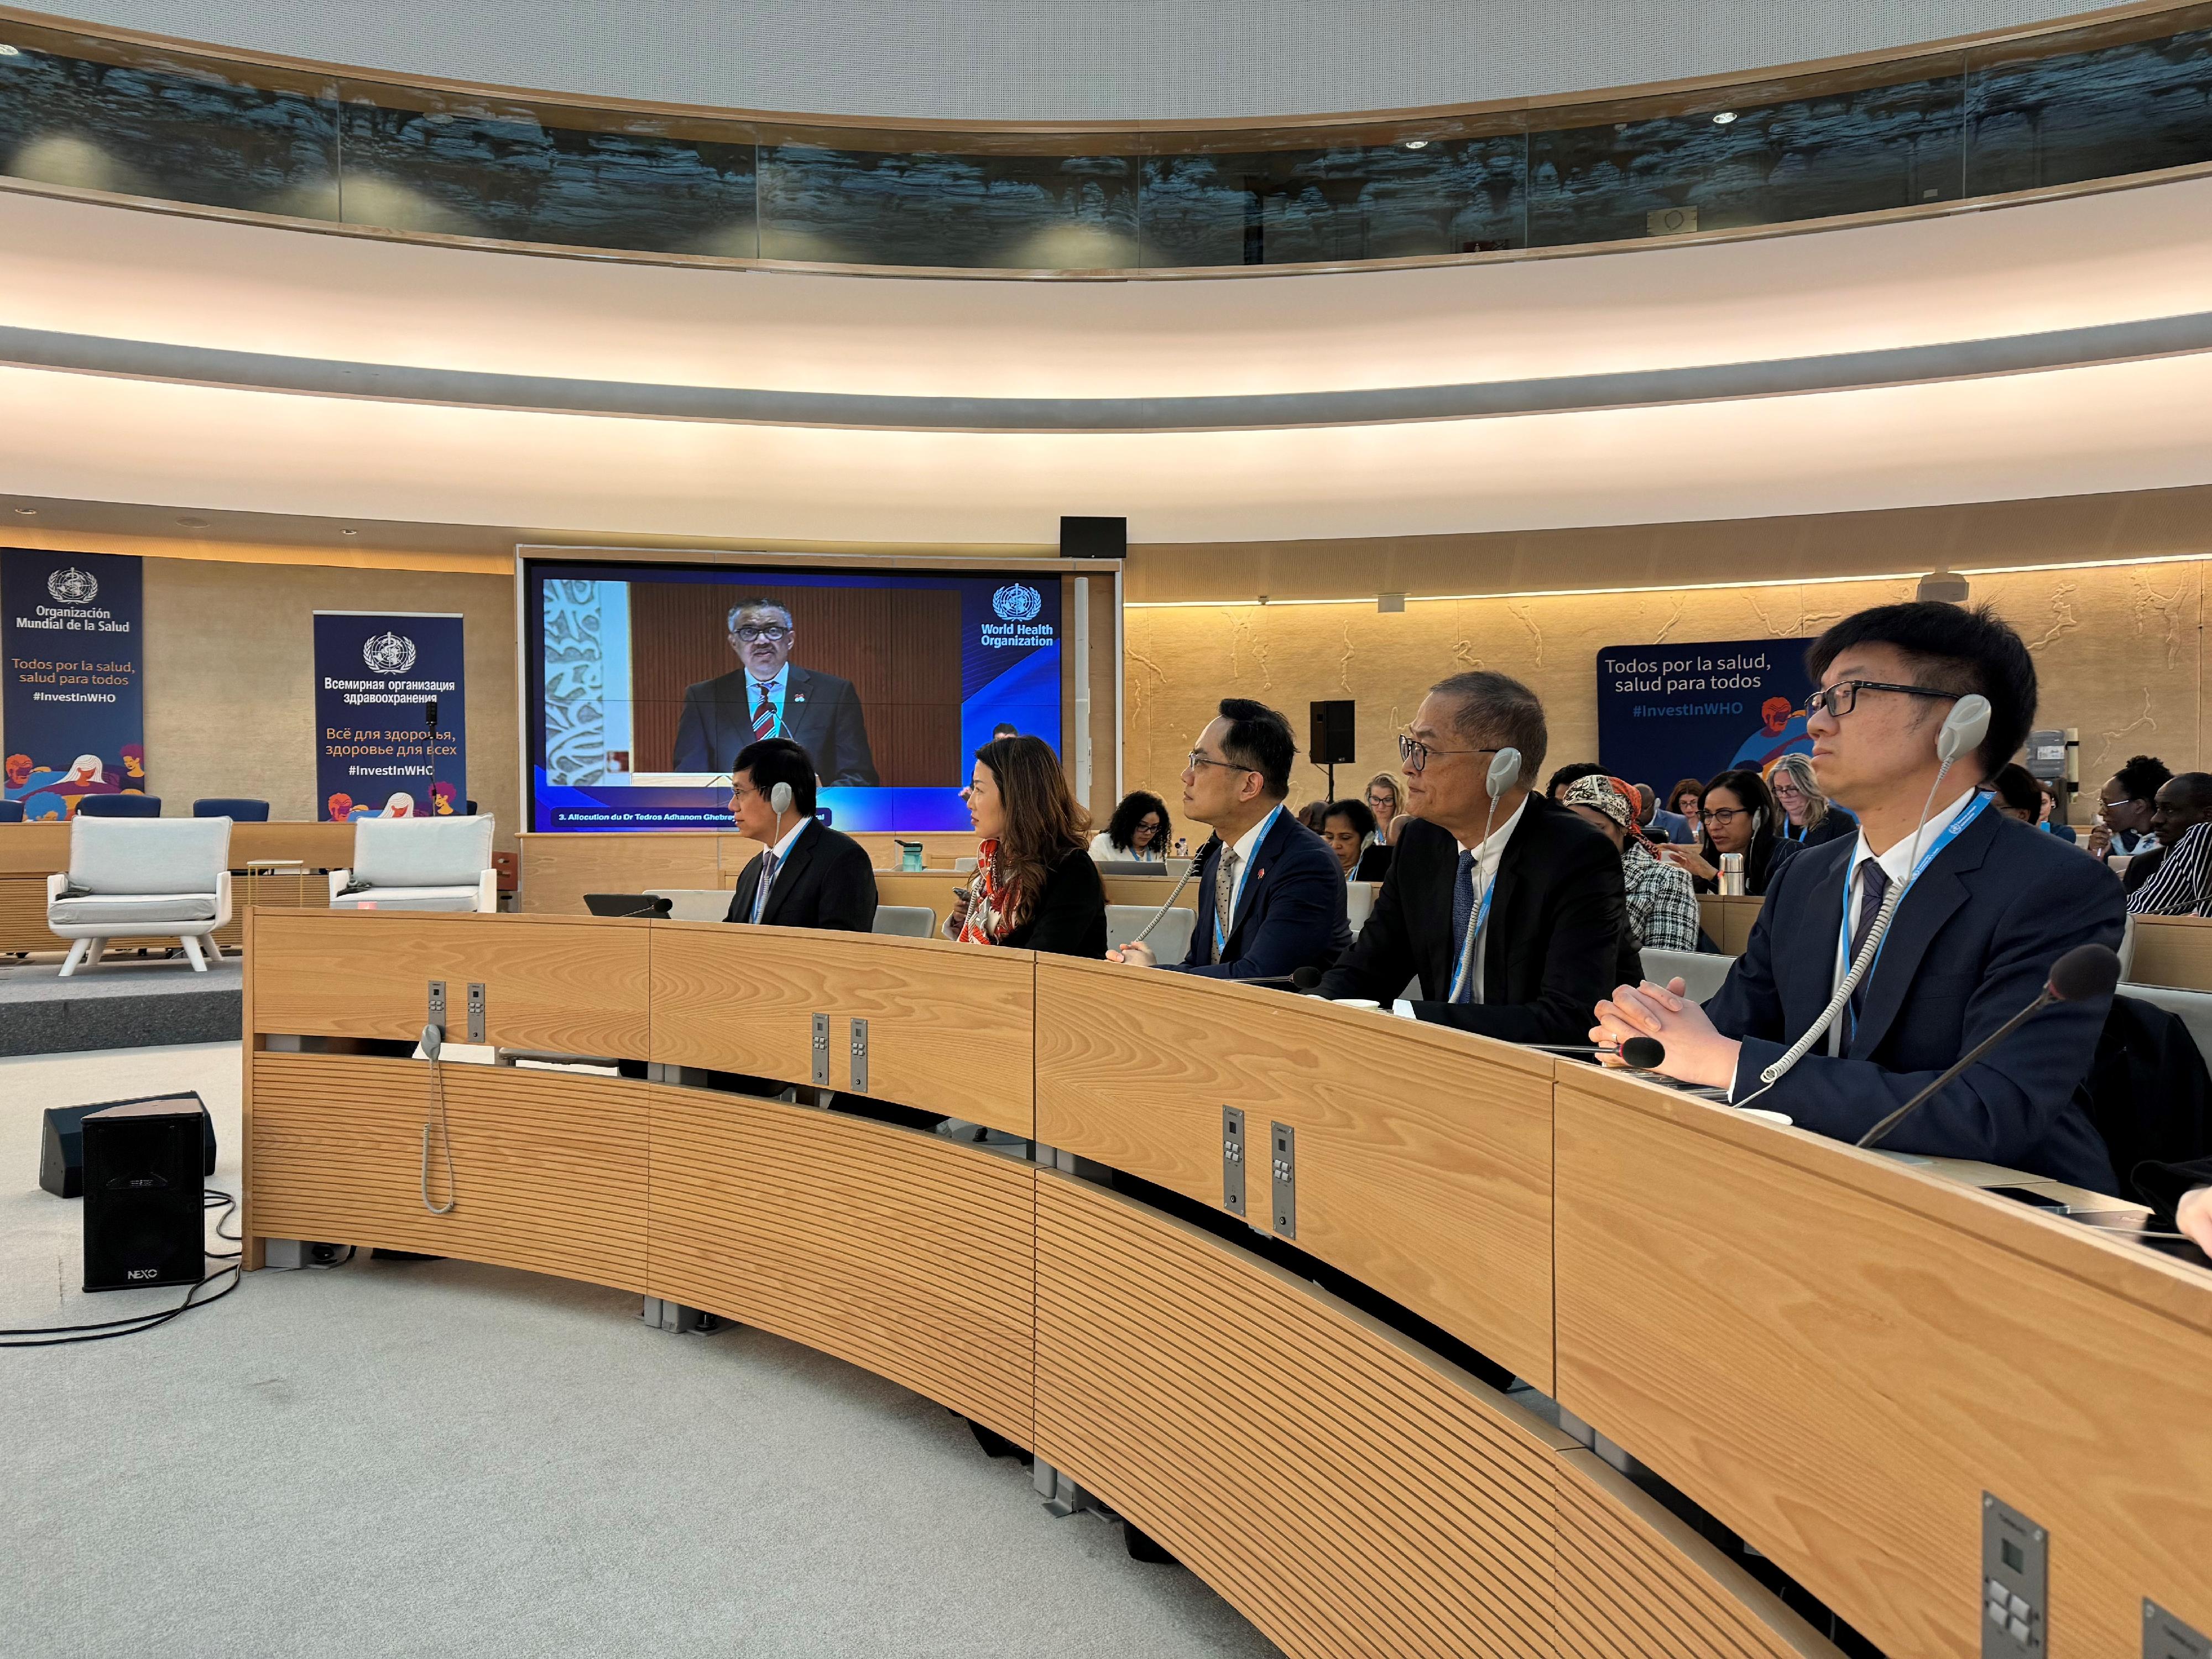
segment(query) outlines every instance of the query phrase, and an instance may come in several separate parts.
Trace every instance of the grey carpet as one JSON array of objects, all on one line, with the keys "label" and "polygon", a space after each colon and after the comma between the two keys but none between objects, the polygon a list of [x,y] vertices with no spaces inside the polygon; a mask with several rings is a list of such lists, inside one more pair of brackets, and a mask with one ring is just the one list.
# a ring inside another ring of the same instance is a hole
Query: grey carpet
[{"label": "grey carpet", "polygon": [[242,1024],[242,969],[234,952],[201,974],[179,959],[111,957],[65,980],[58,978],[60,957],[0,967],[0,1056],[78,1054],[114,1048],[201,1043],[236,1039]]},{"label": "grey carpet", "polygon": [[[469,1659],[634,1655],[1267,1656],[1276,1650],[1187,1571],[1129,1561],[1117,1528],[1095,1515],[1054,1520],[1036,1503],[1026,1469],[983,1456],[957,1418],[896,1386],[799,1346],[746,1330],[701,1338],[647,1330],[633,1297],[548,1278],[454,1263],[391,1264],[362,1259],[333,1271],[255,1273],[233,1297],[150,1333],[89,1345],[0,1353],[0,1651],[29,1659],[469,1656]],[[0,1324],[14,1327],[103,1319],[173,1301],[176,1291],[77,1293],[79,1206],[36,1189],[39,1109],[195,1087],[215,1114],[223,1154],[215,1184],[236,1189],[239,1051],[233,1044],[0,1061]]]}]

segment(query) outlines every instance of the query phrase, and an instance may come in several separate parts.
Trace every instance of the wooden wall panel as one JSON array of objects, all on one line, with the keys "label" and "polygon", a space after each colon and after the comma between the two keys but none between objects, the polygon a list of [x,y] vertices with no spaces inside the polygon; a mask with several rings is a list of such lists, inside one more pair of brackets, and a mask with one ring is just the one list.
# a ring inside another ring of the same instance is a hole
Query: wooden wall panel
[{"label": "wooden wall panel", "polygon": [[[599,1076],[566,1078],[543,1071],[451,1063],[441,1066],[458,1201],[449,1215],[430,1215],[422,1202],[422,1129],[433,1100],[429,1063],[419,1060],[251,1052],[250,1224],[255,1236],[401,1249],[542,1272],[646,1293],[647,1085]],[[447,1196],[442,1143],[433,1148],[431,1194],[441,1203]]]},{"label": "wooden wall panel", "polygon": [[721,841],[738,840],[757,851],[757,843],[708,831],[672,831],[639,834],[532,833],[519,836],[520,877],[519,908],[526,915],[588,915],[583,896],[587,892],[635,893],[659,889],[710,889],[728,884],[721,878]]},{"label": "wooden wall panel", "polygon": [[924,1134],[793,1105],[658,1085],[652,1089],[650,1293],[757,1325],[862,1365],[981,1421],[1025,1447],[1031,1443],[1033,1222],[1030,1165]]},{"label": "wooden wall panel", "polygon": [[874,759],[884,787],[942,787],[964,781],[959,730],[962,683],[959,596],[954,590],[827,587],[768,582],[740,585],[639,581],[630,585],[634,770],[672,770],[675,735],[686,687],[718,678],[738,666],[726,634],[727,608],[740,598],[763,598],[789,608],[797,634],[792,659],[794,664],[850,680],[860,702]]},{"label": "wooden wall panel", "polygon": [[1548,1392],[1552,1379],[1551,1059],[1466,1035],[1285,994],[1119,965],[1038,957],[1037,1139],[1218,1206],[1222,1203],[1222,1107],[1246,1110],[1248,1218],[1264,1230],[1271,1218],[1267,1139],[1273,1121],[1296,1130],[1298,1246],[1403,1304]]},{"label": "wooden wall panel", "polygon": [[2142,1596],[2199,1620],[2212,1611],[2212,1278],[2017,1206],[1802,1133],[1775,1127],[1637,1080],[1570,1067],[1558,1085],[1558,1398],[1750,1540],[1890,1654],[1972,1656],[1978,1650],[1980,1493],[1990,1489],[2050,1528],[2054,1650],[2116,1659],[2139,1650]]},{"label": "wooden wall panel", "polygon": [[2188,917],[2136,917],[2134,949],[2129,976],[2132,983],[2212,991],[2212,920]]},{"label": "wooden wall panel", "polygon": [[1571,1443],[1471,1379],[1300,1281],[1192,1229],[1084,1182],[1042,1173],[1037,1178],[1037,1453],[1152,1534],[1291,1656],[1547,1655],[1553,1652],[1552,1458]]},{"label": "wooden wall panel", "polygon": [[486,1042],[500,1046],[636,1059],[647,1057],[648,922],[599,919],[575,921],[530,916],[325,911],[258,911],[255,954],[247,969],[258,981],[255,1005],[264,1033],[395,1039],[419,1037],[427,1018],[428,982],[442,979],[447,984],[448,1033],[463,1041],[465,989],[471,981],[485,985]]},{"label": "wooden wall panel", "polygon": [[1034,1129],[1034,958],[1027,951],[989,950],[946,942],[710,923],[653,923],[653,1060],[806,1084],[812,1076],[812,1016],[830,1014],[832,1087],[851,1088],[850,1020],[869,1021],[868,1096],[965,1119],[1028,1138]]}]

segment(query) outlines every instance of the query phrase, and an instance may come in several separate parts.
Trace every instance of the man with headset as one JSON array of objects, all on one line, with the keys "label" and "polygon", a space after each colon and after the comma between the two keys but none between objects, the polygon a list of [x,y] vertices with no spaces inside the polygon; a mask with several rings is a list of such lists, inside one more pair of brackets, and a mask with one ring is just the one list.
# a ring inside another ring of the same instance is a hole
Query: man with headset
[{"label": "man with headset", "polygon": [[[1800,1128],[1855,1142],[2036,997],[2059,956],[2087,942],[2117,947],[2124,924],[2120,884],[2070,847],[1991,809],[1981,787],[2026,740],[2037,708],[2036,668],[2021,639],[1985,607],[1914,603],[1877,607],[1838,622],[1808,651],[1808,669],[1821,687],[1809,702],[1808,727],[1821,789],[1859,817],[1858,835],[1802,851],[1775,876],[1746,948],[1723,988],[1702,1009],[1672,986],[1624,985],[1597,1006],[1594,1042],[1653,1036],[1665,1043],[1664,1075],[1728,1091],[1731,1103],[1786,1113]],[[2110,1194],[2118,1189],[2106,1146],[2075,1096],[2090,1066],[2111,1000],[2106,997],[2049,1006],[1882,1138],[1886,1148],[1990,1162]],[[1972,731],[1971,696],[1988,700],[1985,735],[1945,768],[1937,746],[1948,720]],[[1872,959],[1823,1032],[1787,1071],[1784,1060],[1831,1008],[1871,939]],[[1900,893],[1884,930],[1884,900]]]},{"label": "man with headset", "polygon": [[849,837],[819,823],[813,816],[817,796],[816,769],[805,750],[792,740],[778,738],[754,741],[738,754],[732,769],[731,816],[738,831],[762,842],[765,848],[741,872],[726,921],[866,933],[872,931],[878,897],[871,860],[866,850]]}]

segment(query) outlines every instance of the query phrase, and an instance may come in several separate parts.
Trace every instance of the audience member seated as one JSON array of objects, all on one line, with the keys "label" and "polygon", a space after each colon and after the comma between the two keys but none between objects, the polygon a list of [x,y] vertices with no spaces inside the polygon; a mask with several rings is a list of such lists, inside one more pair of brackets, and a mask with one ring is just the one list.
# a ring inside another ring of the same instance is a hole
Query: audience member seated
[{"label": "audience member seated", "polygon": [[2100,793],[2098,814],[2087,835],[2087,850],[2101,860],[2115,854],[2132,858],[2158,845],[2151,826],[2158,792],[2174,775],[2155,757],[2136,756],[2105,783]]},{"label": "audience member seated", "polygon": [[1566,790],[1575,782],[1585,777],[1607,775],[1604,767],[1593,762],[1565,764],[1554,770],[1547,781],[1544,793],[1554,803],[1564,804]]},{"label": "audience member seated", "polygon": [[2136,1184],[2144,1200],[2154,1207],[2155,1226],[2169,1223],[2209,1255],[2212,1255],[2212,1156],[2184,1164],[2147,1164],[2136,1171]]},{"label": "audience member seated", "polygon": [[1639,951],[1647,947],[1694,952],[1698,947],[1700,921],[1694,889],[1687,872],[1656,860],[1632,824],[1632,814],[1641,805],[1633,786],[1602,775],[1581,778],[1567,787],[1564,805],[1595,826],[1620,849],[1623,861],[1627,937],[1632,946]]},{"label": "audience member seated", "polygon": [[[1185,815],[1213,829],[1194,874],[1199,898],[1188,950],[1176,970],[1222,979],[1273,978],[1332,965],[1350,941],[1344,872],[1327,842],[1284,810],[1297,744],[1285,716],[1254,701],[1225,698],[1191,750],[1182,778]],[[1133,943],[1111,954],[1115,959],[1137,966],[1160,966],[1148,944]]]},{"label": "audience member seated", "polygon": [[2192,772],[2175,775],[2159,790],[2152,822],[2160,846],[2131,860],[2124,884],[2129,914],[2155,915],[2212,915],[2212,774]]},{"label": "audience member seated", "polygon": [[1321,834],[1328,803],[1319,799],[1308,803],[1297,811],[1297,818],[1299,823],[1317,835]]},{"label": "audience member seated", "polygon": [[1352,799],[1331,802],[1324,814],[1322,836],[1341,865],[1346,880],[1355,879],[1369,838],[1373,835],[1374,817],[1364,803]]},{"label": "audience member seated", "polygon": [[2036,779],[2041,798],[2037,824],[2042,830],[2071,844],[2078,844],[2076,831],[2064,818],[2064,808],[2052,783],[2048,780]]},{"label": "audience member seated", "polygon": [[2007,817],[2032,827],[2038,823],[2043,799],[2034,777],[2018,763],[2008,763],[1999,769],[1989,782],[1994,793],[1996,809]]},{"label": "audience member seated", "polygon": [[1401,741],[1412,821],[1403,825],[1375,908],[1350,952],[1321,982],[1324,996],[1393,1005],[1416,976],[1422,996],[1396,1012],[1517,1042],[1574,1042],[1588,1023],[1583,995],[1615,977],[1624,952],[1624,884],[1620,856],[1599,830],[1519,781],[1492,799],[1486,776],[1499,750],[1518,750],[1523,778],[1539,775],[1548,743],[1543,706],[1526,687],[1502,674],[1478,670],[1453,676],[1432,687]]},{"label": "audience member seated", "polygon": [[[2081,944],[2118,945],[2122,921],[2119,890],[2093,863],[1989,807],[1978,788],[2026,738],[2037,709],[2036,668],[2022,641],[1987,609],[1915,602],[1848,617],[1815,641],[1807,665],[1821,687],[1808,705],[1821,782],[1861,820],[1856,838],[1811,849],[1782,866],[1727,984],[1700,1009],[1672,985],[1622,986],[1597,1008],[1592,1042],[1651,1035],[1665,1044],[1664,1074],[1727,1091],[1731,1103],[1780,1111],[1808,1131],[1854,1142],[2037,997],[2057,957]],[[2118,1187],[2106,1148],[2076,1099],[2110,1005],[2104,998],[2047,1006],[1879,1143],[1899,1152],[1983,1160],[2110,1194]],[[1831,1025],[1793,1067],[1768,1085],[1761,1075],[1816,1026],[1868,939],[1890,890],[1904,892],[1870,970]],[[1988,698],[1992,710],[1984,743],[1939,776],[1936,736],[1958,699],[1972,692]]]},{"label": "audience member seated", "polygon": [[1659,808],[1655,790],[1649,784],[1637,783],[1631,786],[1636,794],[1639,808],[1637,824],[1645,839],[1663,843],[1689,840],[1688,823],[1675,813]]},{"label": "audience member seated", "polygon": [[1835,805],[1820,791],[1810,757],[1798,753],[1778,757],[1769,768],[1765,781],[1784,821],[1776,826],[1780,837],[1808,847],[1856,836],[1858,826],[1856,817],[1847,810]]},{"label": "audience member seated", "polygon": [[[817,820],[817,772],[805,750],[789,738],[769,738],[750,743],[736,756],[732,769],[731,817],[737,830],[764,847],[742,870],[725,921],[731,922],[854,932],[872,932],[878,902],[871,857],[860,844]],[[788,802],[779,811],[773,797],[779,784],[789,789]]]},{"label": "audience member seated", "polygon": [[1097,958],[1106,951],[1105,898],[1101,876],[1087,851],[1090,832],[1087,817],[1073,798],[1057,757],[1042,739],[1029,735],[996,738],[975,752],[974,773],[966,797],[974,829],[981,839],[975,872],[956,895],[943,932],[961,942]]},{"label": "audience member seated", "polygon": [[1683,820],[1686,832],[1668,838],[1676,844],[1695,845],[1698,841],[1702,797],[1705,786],[1703,781],[1686,777],[1679,781],[1669,793],[1668,805],[1670,811]]},{"label": "audience member seated", "polygon": [[1372,839],[1374,844],[1386,847],[1394,844],[1395,830],[1398,821],[1404,813],[1404,784],[1397,774],[1385,771],[1378,773],[1368,781],[1364,793],[1365,801],[1376,821],[1376,828]]},{"label": "audience member seated", "polygon": [[1699,801],[1699,842],[1694,848],[1671,845],[1658,849],[1658,857],[1690,872],[1697,892],[1718,893],[1722,857],[1733,853],[1743,857],[1744,893],[1764,896],[1780,866],[1800,850],[1799,843],[1778,837],[1778,826],[1782,820],[1759,773],[1746,769],[1722,772],[1706,786]]},{"label": "audience member seated", "polygon": [[1093,860],[1132,860],[1164,862],[1173,836],[1167,806],[1157,795],[1140,791],[1129,793],[1117,805],[1106,830],[1093,836],[1088,848]]}]

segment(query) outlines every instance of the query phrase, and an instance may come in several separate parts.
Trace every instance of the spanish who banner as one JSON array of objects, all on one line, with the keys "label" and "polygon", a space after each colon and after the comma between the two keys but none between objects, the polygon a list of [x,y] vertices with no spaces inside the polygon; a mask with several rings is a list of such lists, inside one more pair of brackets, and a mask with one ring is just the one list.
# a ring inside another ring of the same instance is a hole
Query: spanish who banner
[{"label": "spanish who banner", "polygon": [[66,820],[87,795],[145,792],[148,787],[143,740],[143,566],[136,556],[71,553],[0,548],[0,747],[5,753],[4,799],[22,802],[26,821]]},{"label": "spanish who banner", "polygon": [[313,616],[319,817],[342,822],[362,817],[460,814],[466,811],[463,617],[456,614],[317,611]]},{"label": "spanish who banner", "polygon": [[1809,752],[1805,704],[1813,687],[1802,665],[1809,638],[1771,638],[1749,641],[1615,647],[1599,651],[1596,656],[1600,761],[1610,772],[1630,781],[1649,783],[1662,798],[1682,778],[1707,781],[1724,769],[1746,769],[1761,771],[1782,754]]}]

